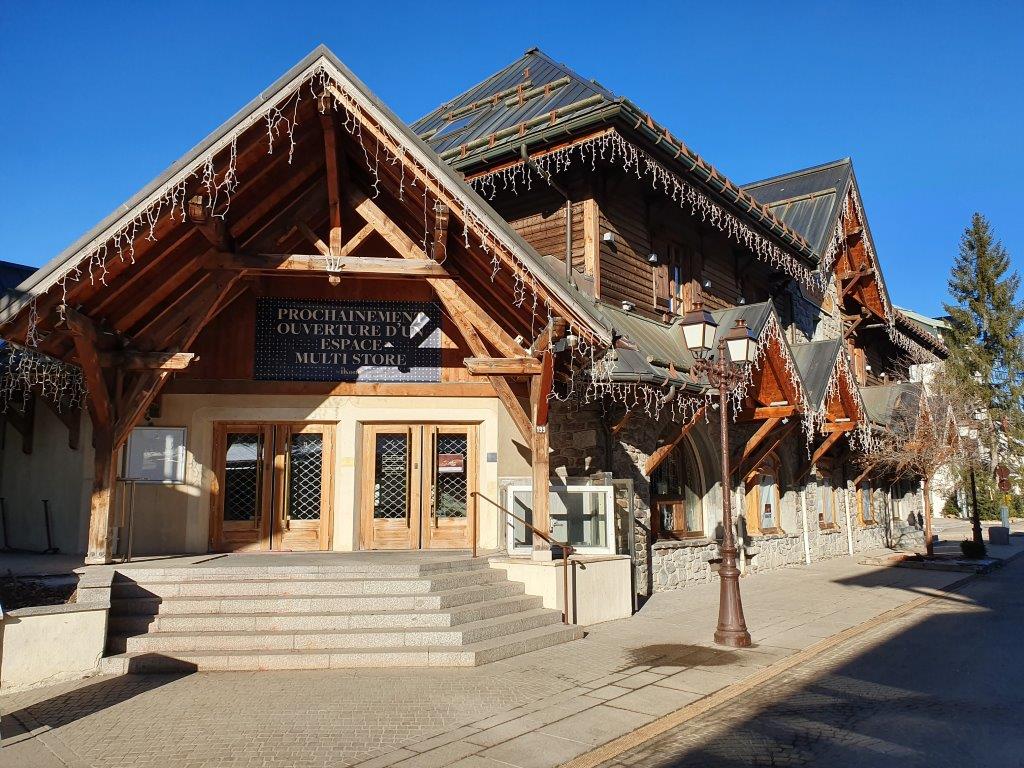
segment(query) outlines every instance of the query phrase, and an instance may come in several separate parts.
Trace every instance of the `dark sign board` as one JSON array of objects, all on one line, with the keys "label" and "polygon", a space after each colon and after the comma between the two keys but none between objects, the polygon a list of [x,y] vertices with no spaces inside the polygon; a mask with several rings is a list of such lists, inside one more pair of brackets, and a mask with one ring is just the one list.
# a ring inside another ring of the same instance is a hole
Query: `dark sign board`
[{"label": "dark sign board", "polygon": [[441,315],[439,306],[433,302],[309,300],[278,298],[262,298],[257,301],[256,316],[255,378],[261,380],[380,382],[439,382],[441,361]]}]

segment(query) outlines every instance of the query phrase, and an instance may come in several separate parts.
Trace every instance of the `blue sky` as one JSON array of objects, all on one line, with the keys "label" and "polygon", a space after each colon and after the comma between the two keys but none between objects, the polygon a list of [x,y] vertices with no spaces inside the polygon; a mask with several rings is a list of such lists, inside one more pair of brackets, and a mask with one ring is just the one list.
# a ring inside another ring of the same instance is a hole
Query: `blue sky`
[{"label": "blue sky", "polygon": [[895,303],[939,314],[960,233],[975,209],[989,217],[1020,270],[1024,253],[1024,218],[1018,189],[1024,172],[1024,2],[667,3],[617,2],[507,4],[262,2],[228,3],[22,3],[0,0],[0,77],[6,96],[0,130],[6,148],[0,193],[0,259],[38,265],[48,260],[121,203],[322,41],[402,117],[410,121],[503,66],[533,45],[645,108],[738,183],[852,155],[875,240]]}]

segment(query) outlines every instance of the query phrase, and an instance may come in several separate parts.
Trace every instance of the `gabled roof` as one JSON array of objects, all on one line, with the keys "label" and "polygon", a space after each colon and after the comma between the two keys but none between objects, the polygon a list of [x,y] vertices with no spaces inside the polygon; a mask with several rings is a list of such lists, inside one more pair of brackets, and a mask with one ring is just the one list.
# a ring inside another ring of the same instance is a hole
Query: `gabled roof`
[{"label": "gabled roof", "polygon": [[8,292],[0,301],[0,323],[7,323],[28,306],[32,299],[52,289],[115,236],[139,221],[146,222],[154,211],[167,213],[166,196],[176,187],[202,173],[203,164],[229,149],[232,137],[253,126],[262,125],[276,104],[319,73],[341,84],[357,105],[400,141],[411,157],[437,179],[457,199],[474,226],[482,226],[538,279],[551,295],[589,323],[593,332],[605,339],[611,338],[585,297],[563,281],[557,271],[545,264],[536,251],[447,164],[379,99],[325,45],[320,45],[240,110],[63,252],[22,281],[14,292]]},{"label": "gabled roof", "polygon": [[0,261],[0,294],[14,289],[22,283],[37,270],[37,268],[6,261]]},{"label": "gabled roof", "polygon": [[[607,324],[629,343],[635,346],[635,350],[619,349],[619,363],[614,372],[623,380],[638,376],[645,382],[660,384],[667,382],[685,385],[698,390],[702,385],[691,382],[689,374],[695,359],[685,345],[681,325],[683,318],[677,317],[670,323],[663,323],[632,312],[627,312],[606,303],[600,303],[596,308],[604,317]],[[773,322],[778,326],[778,318],[771,302],[763,302],[711,312],[718,325],[715,341],[716,345],[734,326],[742,318],[759,340],[764,340],[766,327]],[[793,354],[782,336],[783,354]],[[794,383],[798,390],[804,386],[801,378]],[[793,368],[799,379],[800,375],[794,364]]]},{"label": "gabled roof", "polygon": [[810,244],[672,134],[638,106],[548,57],[537,48],[530,49],[520,58],[454,99],[449,100],[411,125],[451,166],[470,175],[519,159],[520,147],[527,146],[529,151],[565,142],[572,137],[591,136],[602,128],[613,129],[640,139],[653,148],[667,165],[684,173],[710,192],[720,204],[739,212],[745,222],[761,228],[804,264],[813,264],[814,258]]},{"label": "gabled roof", "polygon": [[907,321],[921,330],[932,335],[941,340],[942,336],[942,331],[950,328],[949,324],[945,319],[928,317],[917,312],[901,307],[895,307],[898,311],[904,315]]},{"label": "gabled roof", "polygon": [[942,333],[949,328],[949,324],[943,319],[930,318],[910,310],[894,307],[896,315],[897,327],[906,331],[918,342],[928,347],[931,352],[941,359],[948,358],[949,351]]},{"label": "gabled roof", "polygon": [[773,213],[806,238],[820,258],[826,251],[829,241],[835,229],[836,219],[843,209],[843,203],[853,180],[852,163],[849,157],[832,162],[789,173],[742,186],[760,202],[769,206]]},{"label": "gabled roof", "polygon": [[916,420],[922,404],[923,389],[921,384],[907,382],[861,387],[861,394],[869,420],[874,424],[881,426],[888,426],[895,423],[897,419]]},{"label": "gabled roof", "polygon": [[811,410],[817,410],[822,406],[832,374],[843,345],[841,339],[833,339],[794,345],[793,355],[806,387]]},{"label": "gabled roof", "polygon": [[532,48],[517,60],[465,92],[435,109],[412,124],[412,129],[440,153],[521,123],[596,96],[603,100],[613,101],[617,98],[613,93],[593,81],[586,80],[572,70],[553,60],[537,48]]}]

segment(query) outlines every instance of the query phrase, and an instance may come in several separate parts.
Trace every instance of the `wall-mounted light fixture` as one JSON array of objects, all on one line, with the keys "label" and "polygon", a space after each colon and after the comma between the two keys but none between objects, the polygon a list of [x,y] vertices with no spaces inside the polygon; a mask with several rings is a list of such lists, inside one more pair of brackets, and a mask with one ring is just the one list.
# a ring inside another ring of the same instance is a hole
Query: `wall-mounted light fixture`
[{"label": "wall-mounted light fixture", "polygon": [[607,243],[614,244],[616,239],[614,233],[609,231],[602,234],[602,241]]},{"label": "wall-mounted light fixture", "polygon": [[659,255],[653,252],[648,255],[648,262],[652,264],[658,264],[660,261]]},{"label": "wall-mounted light fixture", "polygon": [[633,302],[625,300],[624,299],[621,303],[622,310],[628,312],[632,311],[635,306]]}]

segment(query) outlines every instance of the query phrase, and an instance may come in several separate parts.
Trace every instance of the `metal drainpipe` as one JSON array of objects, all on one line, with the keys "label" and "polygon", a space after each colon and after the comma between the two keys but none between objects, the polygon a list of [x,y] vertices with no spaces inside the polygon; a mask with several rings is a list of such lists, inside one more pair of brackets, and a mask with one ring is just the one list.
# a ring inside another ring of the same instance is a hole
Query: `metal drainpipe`
[{"label": "metal drainpipe", "polygon": [[565,214],[566,223],[565,230],[565,276],[567,283],[572,284],[572,200],[568,192],[554,180],[551,174],[544,172],[528,154],[525,142],[520,147],[520,155],[526,165],[547,181],[552,188],[566,199]]}]

